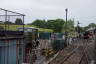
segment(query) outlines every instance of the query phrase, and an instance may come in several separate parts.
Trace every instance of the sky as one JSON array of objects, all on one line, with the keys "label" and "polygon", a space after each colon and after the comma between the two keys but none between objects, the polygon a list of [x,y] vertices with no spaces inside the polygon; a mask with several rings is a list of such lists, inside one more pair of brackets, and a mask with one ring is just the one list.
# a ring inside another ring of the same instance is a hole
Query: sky
[{"label": "sky", "polygon": [[96,0],[0,0],[0,8],[6,9],[17,12],[27,15],[25,17],[25,23],[30,23],[35,20],[38,19],[43,19],[47,20],[49,19],[51,20],[59,18],[64,19],[66,18],[65,11],[66,8],[68,8],[68,19],[74,19],[75,21],[75,25],[77,22],[78,21],[79,21],[81,26],[86,26],[90,23],[96,23]]}]

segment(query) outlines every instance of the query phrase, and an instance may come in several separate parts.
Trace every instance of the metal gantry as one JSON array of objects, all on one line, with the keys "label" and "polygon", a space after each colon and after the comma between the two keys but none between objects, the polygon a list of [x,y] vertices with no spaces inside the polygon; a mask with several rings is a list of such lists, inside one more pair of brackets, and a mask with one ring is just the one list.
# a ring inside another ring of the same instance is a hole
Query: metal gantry
[{"label": "metal gantry", "polygon": [[14,24],[6,24],[6,21],[13,22],[14,23],[17,18],[20,18],[21,19],[23,24],[22,25],[23,29],[24,27],[24,18],[25,14],[23,14],[11,11],[4,9],[0,8],[0,13],[1,11],[0,16],[0,21],[4,22],[4,24],[3,24],[5,27],[5,31],[8,30],[9,30],[9,26]]}]

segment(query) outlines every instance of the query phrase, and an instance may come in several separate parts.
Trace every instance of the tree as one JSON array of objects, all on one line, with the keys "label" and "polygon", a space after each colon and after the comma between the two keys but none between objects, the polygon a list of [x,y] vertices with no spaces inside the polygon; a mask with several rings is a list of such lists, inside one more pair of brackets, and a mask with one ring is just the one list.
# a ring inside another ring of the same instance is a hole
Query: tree
[{"label": "tree", "polygon": [[91,23],[87,26],[90,28],[92,28],[96,27],[96,24],[95,23]]},{"label": "tree", "polygon": [[48,20],[46,23],[46,28],[50,29],[54,29],[54,20]]},{"label": "tree", "polygon": [[51,29],[53,29],[55,33],[56,32],[62,32],[63,26],[65,22],[63,19],[58,19],[54,20],[48,20],[46,24],[46,28]]},{"label": "tree", "polygon": [[23,24],[22,19],[18,18],[17,18],[15,22],[16,25],[22,25]]},{"label": "tree", "polygon": [[[65,21],[62,19],[49,20],[45,21],[46,20],[40,20],[38,19],[36,20],[31,23],[30,24],[30,25],[34,25],[40,28],[44,28],[51,29],[55,32],[62,32],[62,30],[65,31]],[[74,31],[74,21],[72,20],[68,20],[67,25],[67,31],[72,32],[70,31]]]},{"label": "tree", "polygon": [[85,27],[76,26],[75,29],[76,32],[80,33],[85,32]]},{"label": "tree", "polygon": [[95,28],[96,26],[96,24],[94,23],[90,23],[89,25],[84,27],[84,29],[85,31],[91,28]]},{"label": "tree", "polygon": [[63,30],[65,33],[65,29],[67,32],[71,32],[75,31],[74,26],[74,20],[71,20],[71,19],[67,21],[67,26],[66,23],[64,25]]},{"label": "tree", "polygon": [[9,21],[6,21],[5,24],[15,24]]},{"label": "tree", "polygon": [[40,28],[45,28],[46,21],[44,20],[40,20],[38,19],[34,21],[33,20],[32,25],[34,25]]}]

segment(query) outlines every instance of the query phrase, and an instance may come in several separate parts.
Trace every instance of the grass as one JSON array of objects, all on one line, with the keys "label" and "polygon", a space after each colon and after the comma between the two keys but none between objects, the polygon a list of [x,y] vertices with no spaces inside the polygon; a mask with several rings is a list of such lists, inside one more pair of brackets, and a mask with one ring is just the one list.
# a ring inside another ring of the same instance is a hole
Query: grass
[{"label": "grass", "polygon": [[[18,30],[18,28],[23,27],[23,25],[8,25],[10,26],[6,25],[6,29],[10,28],[8,29],[11,30]],[[53,32],[53,30],[49,29],[39,28],[38,27],[39,32]],[[36,26],[32,25],[24,25],[25,28],[26,27],[33,27],[37,28]],[[5,25],[1,24],[3,25],[0,25],[1,26],[5,29]]]}]

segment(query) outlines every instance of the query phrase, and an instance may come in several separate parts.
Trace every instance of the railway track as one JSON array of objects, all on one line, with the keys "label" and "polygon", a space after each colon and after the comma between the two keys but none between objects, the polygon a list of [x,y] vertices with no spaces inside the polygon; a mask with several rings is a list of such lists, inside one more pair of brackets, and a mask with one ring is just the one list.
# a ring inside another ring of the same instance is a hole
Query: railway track
[{"label": "railway track", "polygon": [[63,50],[59,52],[59,55],[51,62],[48,64],[60,64],[61,60],[65,58],[67,57],[65,56],[72,55],[74,52],[78,47],[74,45],[71,45],[69,46]]},{"label": "railway track", "polygon": [[[55,59],[51,62],[48,64],[80,64],[84,63],[85,64],[89,64],[89,62],[88,57],[86,53],[86,49],[88,48],[86,43],[83,43],[86,41],[82,40],[78,40],[79,43],[74,43],[74,45],[72,45],[68,48],[64,50],[61,52],[61,57],[60,55],[56,57],[58,58]],[[82,60],[86,60],[86,62],[84,61]],[[76,40],[76,42],[77,42],[77,41]],[[66,53],[66,51],[67,51],[67,52]],[[83,62],[82,63],[82,61],[83,61]]]},{"label": "railway track", "polygon": [[[84,61],[86,62],[86,64],[91,64],[92,59],[93,60],[93,56],[94,56],[94,43],[96,42],[92,41],[89,40],[89,41],[88,40],[87,41],[85,40],[85,42],[87,42],[87,43],[85,43],[85,49],[84,49],[85,58],[81,59],[82,62],[80,64],[85,64]],[[85,59],[86,58],[86,59]]]},{"label": "railway track", "polygon": [[83,59],[83,51],[80,50],[83,50],[82,46],[78,46],[74,51],[73,49],[73,53],[71,53],[62,60],[59,64],[79,64],[81,59],[82,57]]}]

